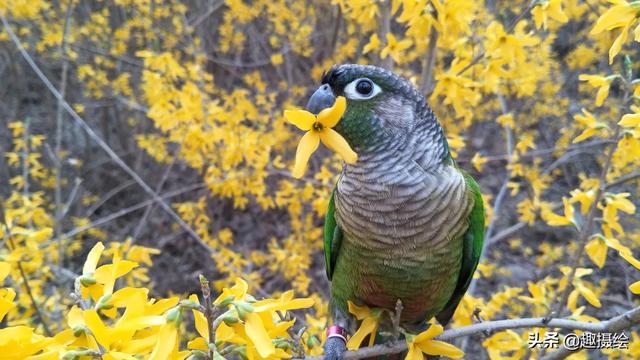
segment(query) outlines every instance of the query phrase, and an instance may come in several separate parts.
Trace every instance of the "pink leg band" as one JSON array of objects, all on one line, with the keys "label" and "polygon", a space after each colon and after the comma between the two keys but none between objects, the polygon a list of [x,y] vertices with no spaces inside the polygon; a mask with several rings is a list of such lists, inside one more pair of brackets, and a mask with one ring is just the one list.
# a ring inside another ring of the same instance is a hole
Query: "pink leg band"
[{"label": "pink leg band", "polygon": [[327,329],[327,339],[334,337],[337,337],[343,340],[346,345],[347,342],[347,338],[346,340],[347,333],[346,329],[336,325],[333,325]]}]

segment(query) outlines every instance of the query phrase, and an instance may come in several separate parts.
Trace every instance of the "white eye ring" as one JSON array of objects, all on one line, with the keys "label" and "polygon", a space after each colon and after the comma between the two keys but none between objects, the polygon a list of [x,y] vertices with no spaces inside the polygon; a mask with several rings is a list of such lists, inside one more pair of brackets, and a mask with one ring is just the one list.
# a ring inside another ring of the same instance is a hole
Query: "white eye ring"
[{"label": "white eye ring", "polygon": [[[382,91],[380,87],[371,80],[367,78],[359,78],[354,80],[347,85],[344,90],[345,96],[350,99],[355,100],[364,100],[371,99]],[[370,83],[372,87],[371,91],[367,94],[363,94],[356,90],[356,86],[361,82],[366,82]]]}]

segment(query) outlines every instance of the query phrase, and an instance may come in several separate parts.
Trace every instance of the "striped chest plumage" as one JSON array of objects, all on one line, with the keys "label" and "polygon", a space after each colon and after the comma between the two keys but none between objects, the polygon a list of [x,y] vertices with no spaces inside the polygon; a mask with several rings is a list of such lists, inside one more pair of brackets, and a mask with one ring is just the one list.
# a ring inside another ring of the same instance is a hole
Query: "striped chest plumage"
[{"label": "striped chest plumage", "polygon": [[332,282],[332,295],[336,300],[344,302],[348,300],[365,303],[371,306],[393,309],[398,298],[404,303],[403,321],[408,322],[420,321],[432,316],[445,305],[455,288],[461,263],[462,237],[468,226],[467,220],[470,208],[465,181],[462,175],[455,167],[443,164],[425,170],[414,161],[402,162],[385,159],[378,159],[347,170],[339,180],[336,193],[336,221],[345,233]]}]

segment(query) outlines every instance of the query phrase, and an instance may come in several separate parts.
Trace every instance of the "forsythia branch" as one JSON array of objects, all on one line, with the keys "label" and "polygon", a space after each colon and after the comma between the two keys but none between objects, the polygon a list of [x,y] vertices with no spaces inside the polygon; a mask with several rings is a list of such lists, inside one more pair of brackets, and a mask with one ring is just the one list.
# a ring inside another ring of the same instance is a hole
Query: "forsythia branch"
[{"label": "forsythia branch", "polygon": [[[622,314],[605,321],[598,323],[593,323],[570,320],[566,319],[530,318],[515,319],[488,321],[459,328],[446,330],[439,336],[434,339],[444,341],[450,341],[454,339],[486,332],[494,332],[512,329],[531,328],[557,328],[569,330],[580,330],[595,333],[622,331],[640,323],[640,307],[637,307]],[[377,345],[370,347],[362,348],[356,351],[347,351],[344,355],[344,359],[359,359],[377,356],[381,356],[400,353],[406,350],[407,346],[405,341],[398,341],[393,343]],[[322,357],[307,357],[306,360],[322,360]]]}]

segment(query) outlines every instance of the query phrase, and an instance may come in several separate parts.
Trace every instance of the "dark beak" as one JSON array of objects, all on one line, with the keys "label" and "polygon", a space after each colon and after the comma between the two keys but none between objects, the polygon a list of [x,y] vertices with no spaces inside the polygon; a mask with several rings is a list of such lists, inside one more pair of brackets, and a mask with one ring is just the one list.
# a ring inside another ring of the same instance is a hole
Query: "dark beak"
[{"label": "dark beak", "polygon": [[307,111],[317,115],[321,111],[332,106],[335,102],[336,98],[331,88],[328,84],[324,84],[317,89],[310,98],[306,106]]}]

